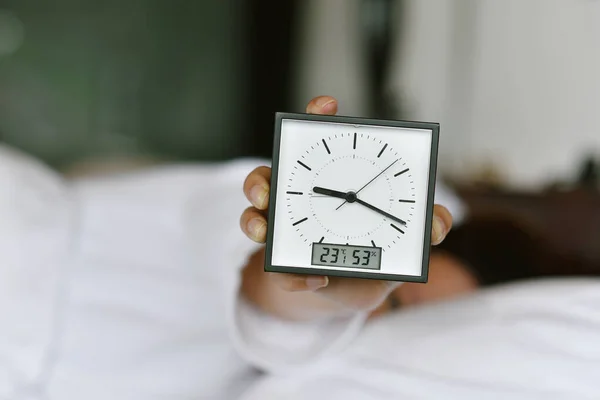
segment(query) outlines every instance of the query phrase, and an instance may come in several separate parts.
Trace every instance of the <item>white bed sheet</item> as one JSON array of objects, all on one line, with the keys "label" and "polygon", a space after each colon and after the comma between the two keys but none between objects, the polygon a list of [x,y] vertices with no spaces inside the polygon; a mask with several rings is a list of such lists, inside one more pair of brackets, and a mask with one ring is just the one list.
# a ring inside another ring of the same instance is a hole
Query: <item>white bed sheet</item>
[{"label": "white bed sheet", "polygon": [[416,308],[389,316],[366,326],[348,350],[288,377],[268,376],[247,392],[243,400],[273,399],[288,400],[311,399],[377,400],[392,399],[523,400],[552,399],[571,400],[600,398],[600,279],[563,279],[509,285],[450,302]]},{"label": "white bed sheet", "polygon": [[[247,205],[240,188],[244,175],[261,161],[245,160],[220,165],[176,166],[108,178],[68,182],[32,159],[0,146],[0,399],[92,400],[205,399],[265,399],[500,398],[592,398],[600,392],[600,284],[596,281],[551,282],[496,290],[473,298],[398,314],[362,328],[362,321],[334,321],[327,324],[297,326],[272,320],[243,303],[236,295],[240,269],[247,254],[257,247],[242,235],[238,226],[239,212]],[[256,366],[266,369],[268,374],[258,374]]]}]

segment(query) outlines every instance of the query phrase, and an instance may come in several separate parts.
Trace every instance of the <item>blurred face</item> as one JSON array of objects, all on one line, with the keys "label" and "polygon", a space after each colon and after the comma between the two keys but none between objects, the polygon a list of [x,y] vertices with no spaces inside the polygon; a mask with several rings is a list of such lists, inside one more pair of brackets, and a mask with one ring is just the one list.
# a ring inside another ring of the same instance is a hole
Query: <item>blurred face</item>
[{"label": "blurred face", "polygon": [[394,308],[393,304],[396,304],[403,308],[411,306],[449,299],[470,293],[476,290],[479,285],[477,280],[460,260],[448,254],[440,252],[436,252],[431,255],[430,262],[429,278],[427,284],[415,283],[405,283],[397,288],[390,296],[389,300],[373,312],[372,316],[377,316],[389,312]]}]

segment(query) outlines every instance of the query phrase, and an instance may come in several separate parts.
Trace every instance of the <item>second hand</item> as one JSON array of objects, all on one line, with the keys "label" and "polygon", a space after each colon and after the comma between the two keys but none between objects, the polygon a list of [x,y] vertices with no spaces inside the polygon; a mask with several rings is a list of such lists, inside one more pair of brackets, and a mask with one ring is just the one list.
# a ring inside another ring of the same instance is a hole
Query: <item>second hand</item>
[{"label": "second hand", "polygon": [[[356,192],[356,194],[360,193],[360,192],[375,180],[380,176],[386,171],[394,165],[399,159],[397,159],[393,162],[387,167],[382,171]],[[336,210],[339,210],[341,207],[347,203],[347,201],[345,201],[336,208]]]}]

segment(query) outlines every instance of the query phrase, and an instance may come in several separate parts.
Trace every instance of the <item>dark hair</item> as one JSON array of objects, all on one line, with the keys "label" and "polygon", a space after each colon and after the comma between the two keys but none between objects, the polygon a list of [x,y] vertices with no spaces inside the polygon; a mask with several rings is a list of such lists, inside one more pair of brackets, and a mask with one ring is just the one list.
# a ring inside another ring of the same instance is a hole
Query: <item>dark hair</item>
[{"label": "dark hair", "polygon": [[558,253],[539,232],[512,217],[503,215],[476,216],[460,226],[453,228],[444,241],[433,250],[449,253],[465,263],[479,280],[482,285],[491,285],[532,278],[554,276],[593,275],[600,276],[600,267],[589,263],[585,263],[578,258]]}]

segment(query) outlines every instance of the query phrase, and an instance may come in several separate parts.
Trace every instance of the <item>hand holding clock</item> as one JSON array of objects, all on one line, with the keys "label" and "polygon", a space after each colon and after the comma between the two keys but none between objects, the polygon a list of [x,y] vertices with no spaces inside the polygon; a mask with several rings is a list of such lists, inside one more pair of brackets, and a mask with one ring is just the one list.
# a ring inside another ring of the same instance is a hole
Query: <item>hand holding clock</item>
[{"label": "hand holding clock", "polygon": [[[244,270],[241,289],[246,298],[265,311],[285,319],[306,320],[352,311],[376,309],[399,283],[385,281],[350,278],[302,275],[264,272],[264,248],[252,256]],[[250,239],[263,244],[266,239],[268,199],[270,187],[271,169],[267,167],[259,167],[248,175],[244,184],[244,193],[252,205],[243,212],[240,222],[243,231]],[[354,202],[401,224],[405,224],[404,221],[357,197],[358,192],[343,192],[321,187],[314,187],[313,192],[327,196],[336,197],[346,201],[341,205]],[[437,204],[434,209],[434,216],[432,230],[432,244],[439,244],[445,237],[452,225],[452,218],[448,210]],[[307,113],[329,115],[334,115],[337,110],[337,101],[328,95],[314,98],[307,106]]]}]

